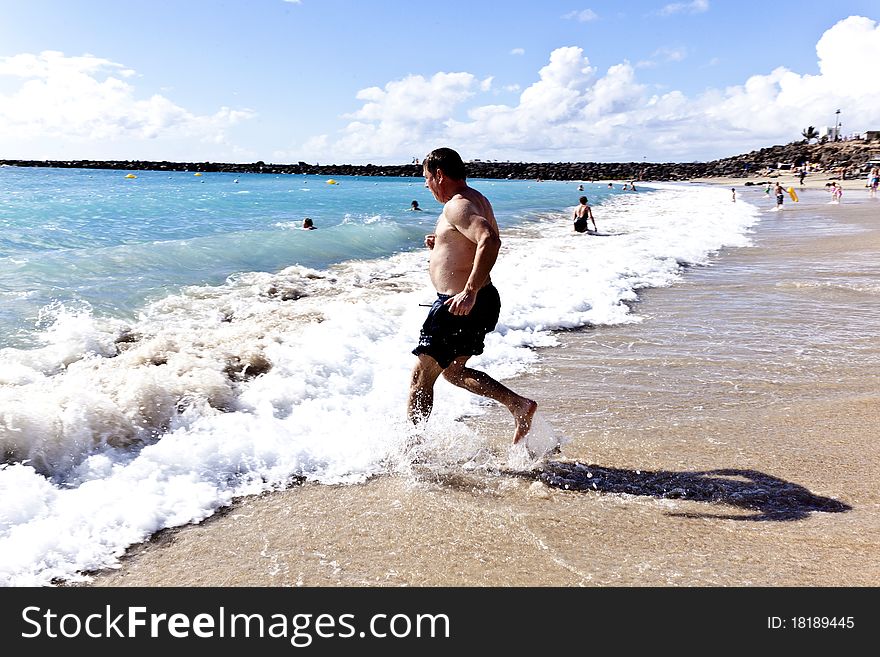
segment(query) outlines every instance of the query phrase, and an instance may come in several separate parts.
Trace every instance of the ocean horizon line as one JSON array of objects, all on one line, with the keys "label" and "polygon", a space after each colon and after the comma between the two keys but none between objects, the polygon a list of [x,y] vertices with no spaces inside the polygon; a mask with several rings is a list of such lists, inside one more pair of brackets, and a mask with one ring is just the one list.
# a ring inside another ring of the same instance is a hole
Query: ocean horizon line
[{"label": "ocean horizon line", "polygon": [[[467,162],[469,178],[512,179],[571,180],[575,181],[604,180],[679,181],[701,178],[735,177],[747,178],[764,170],[797,166],[809,162],[824,167],[862,167],[880,146],[876,141],[853,140],[810,144],[802,141],[767,147],[741,154],[708,161],[676,162],[564,162],[524,162],[472,159]],[[69,168],[142,171],[212,173],[243,173],[350,176],[409,177],[418,178],[422,177],[422,165],[414,158],[412,162],[404,164],[312,164],[302,161],[295,163],[267,163],[261,160],[252,163],[202,162],[183,162],[163,160],[21,159],[0,159],[0,166],[19,167]]]},{"label": "ocean horizon line", "polygon": [[[422,164],[312,164],[301,161],[295,164],[257,162],[249,163],[199,162],[186,162],[147,160],[91,160],[81,159],[59,160],[34,160],[0,159],[0,166],[28,168],[70,168],[106,170],[213,173],[251,173],[264,174],[405,177],[422,178]],[[602,179],[646,179],[649,172],[651,180],[671,180],[704,176],[707,163],[656,163],[622,162],[611,163],[589,162],[517,162],[474,159],[467,162],[470,178],[507,179],[587,180]]]}]

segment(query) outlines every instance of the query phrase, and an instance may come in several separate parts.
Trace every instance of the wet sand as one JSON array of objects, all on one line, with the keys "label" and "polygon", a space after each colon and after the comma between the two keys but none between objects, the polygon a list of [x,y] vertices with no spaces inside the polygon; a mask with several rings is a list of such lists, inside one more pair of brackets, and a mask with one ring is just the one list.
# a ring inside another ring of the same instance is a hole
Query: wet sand
[{"label": "wet sand", "polygon": [[[852,181],[840,206],[828,206],[822,179],[781,213],[768,213],[757,231],[755,246],[721,254],[710,267],[691,268],[676,287],[644,291],[633,309],[645,321],[629,326],[588,328],[561,334],[558,347],[543,349],[533,371],[505,383],[540,402],[537,427],[549,427],[565,439],[560,451],[539,468],[504,465],[511,420],[501,407],[489,406],[485,417],[465,420],[486,437],[497,467],[480,470],[429,463],[350,486],[301,485],[243,500],[200,524],[166,531],[131,549],[118,570],[96,574],[90,586],[875,586],[880,585],[880,493],[876,481],[880,466],[880,266],[873,264],[880,246],[880,199],[869,199],[862,181]],[[715,179],[711,183],[737,187],[737,196],[767,210],[776,203],[759,188]]]}]

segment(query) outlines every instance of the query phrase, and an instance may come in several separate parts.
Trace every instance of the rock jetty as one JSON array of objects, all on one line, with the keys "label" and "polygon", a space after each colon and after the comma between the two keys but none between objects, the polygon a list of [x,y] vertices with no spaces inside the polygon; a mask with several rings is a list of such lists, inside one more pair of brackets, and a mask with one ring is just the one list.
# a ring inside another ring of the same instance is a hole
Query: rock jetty
[{"label": "rock jetty", "polygon": [[[635,180],[680,181],[697,178],[723,177],[746,178],[788,165],[797,166],[807,162],[823,170],[847,168],[854,173],[869,159],[880,156],[880,141],[853,140],[844,142],[815,143],[795,142],[785,145],[778,145],[745,154],[707,162],[673,163],[624,162],[618,163],[578,162],[536,163],[485,161],[474,160],[467,164],[471,178],[566,180]],[[296,164],[250,163],[178,162],[163,161],[29,160],[0,160],[0,165],[23,167],[43,167],[120,170],[131,171],[167,171],[290,174],[328,176],[361,176],[422,177],[422,167],[416,164],[394,165],[323,165],[300,162]]]}]

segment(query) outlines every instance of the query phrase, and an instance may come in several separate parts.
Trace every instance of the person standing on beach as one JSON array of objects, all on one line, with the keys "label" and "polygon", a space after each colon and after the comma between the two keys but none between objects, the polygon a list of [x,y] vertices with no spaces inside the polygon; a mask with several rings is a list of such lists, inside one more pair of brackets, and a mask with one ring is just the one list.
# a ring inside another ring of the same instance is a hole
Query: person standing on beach
[{"label": "person standing on beach", "polygon": [[577,232],[586,232],[589,228],[589,221],[593,222],[594,231],[597,231],[596,223],[590,206],[588,204],[588,198],[582,195],[579,199],[579,206],[575,209],[573,217],[574,223],[574,230]]},{"label": "person standing on beach", "polygon": [[435,382],[441,374],[448,382],[474,393],[497,401],[506,407],[513,416],[515,427],[513,442],[518,443],[530,430],[537,403],[514,392],[485,373],[466,366],[468,359],[483,352],[485,335],[494,329],[500,313],[500,297],[490,278],[490,272],[496,262],[501,244],[498,227],[491,204],[487,198],[467,184],[465,166],[458,152],[448,148],[440,148],[430,152],[422,162],[426,186],[444,207],[434,232],[426,236],[425,245],[430,251],[429,276],[438,294],[422,327],[418,346],[412,352],[419,358],[412,371],[407,411],[410,419],[417,426],[427,420],[433,408]]},{"label": "person standing on beach", "polygon": [[731,200],[733,201],[731,202],[736,202],[736,192],[735,188],[731,188],[732,196]]}]

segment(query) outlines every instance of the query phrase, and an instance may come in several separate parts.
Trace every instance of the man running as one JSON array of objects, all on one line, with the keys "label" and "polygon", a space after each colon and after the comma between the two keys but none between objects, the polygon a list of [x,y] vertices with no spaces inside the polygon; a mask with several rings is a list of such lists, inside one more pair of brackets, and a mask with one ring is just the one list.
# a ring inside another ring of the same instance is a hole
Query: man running
[{"label": "man running", "polygon": [[447,147],[430,152],[423,161],[424,184],[444,207],[433,233],[426,236],[425,244],[430,251],[429,274],[438,295],[420,332],[419,345],[412,351],[419,358],[412,372],[408,405],[408,417],[416,425],[426,421],[433,408],[435,381],[442,374],[446,380],[475,394],[493,399],[505,406],[513,416],[515,426],[513,442],[518,443],[530,430],[537,403],[514,392],[485,373],[466,366],[468,359],[483,352],[485,335],[494,329],[500,313],[500,297],[490,278],[490,272],[496,261],[501,244],[497,223],[490,202],[479,192],[467,185],[465,165],[457,152]]}]

